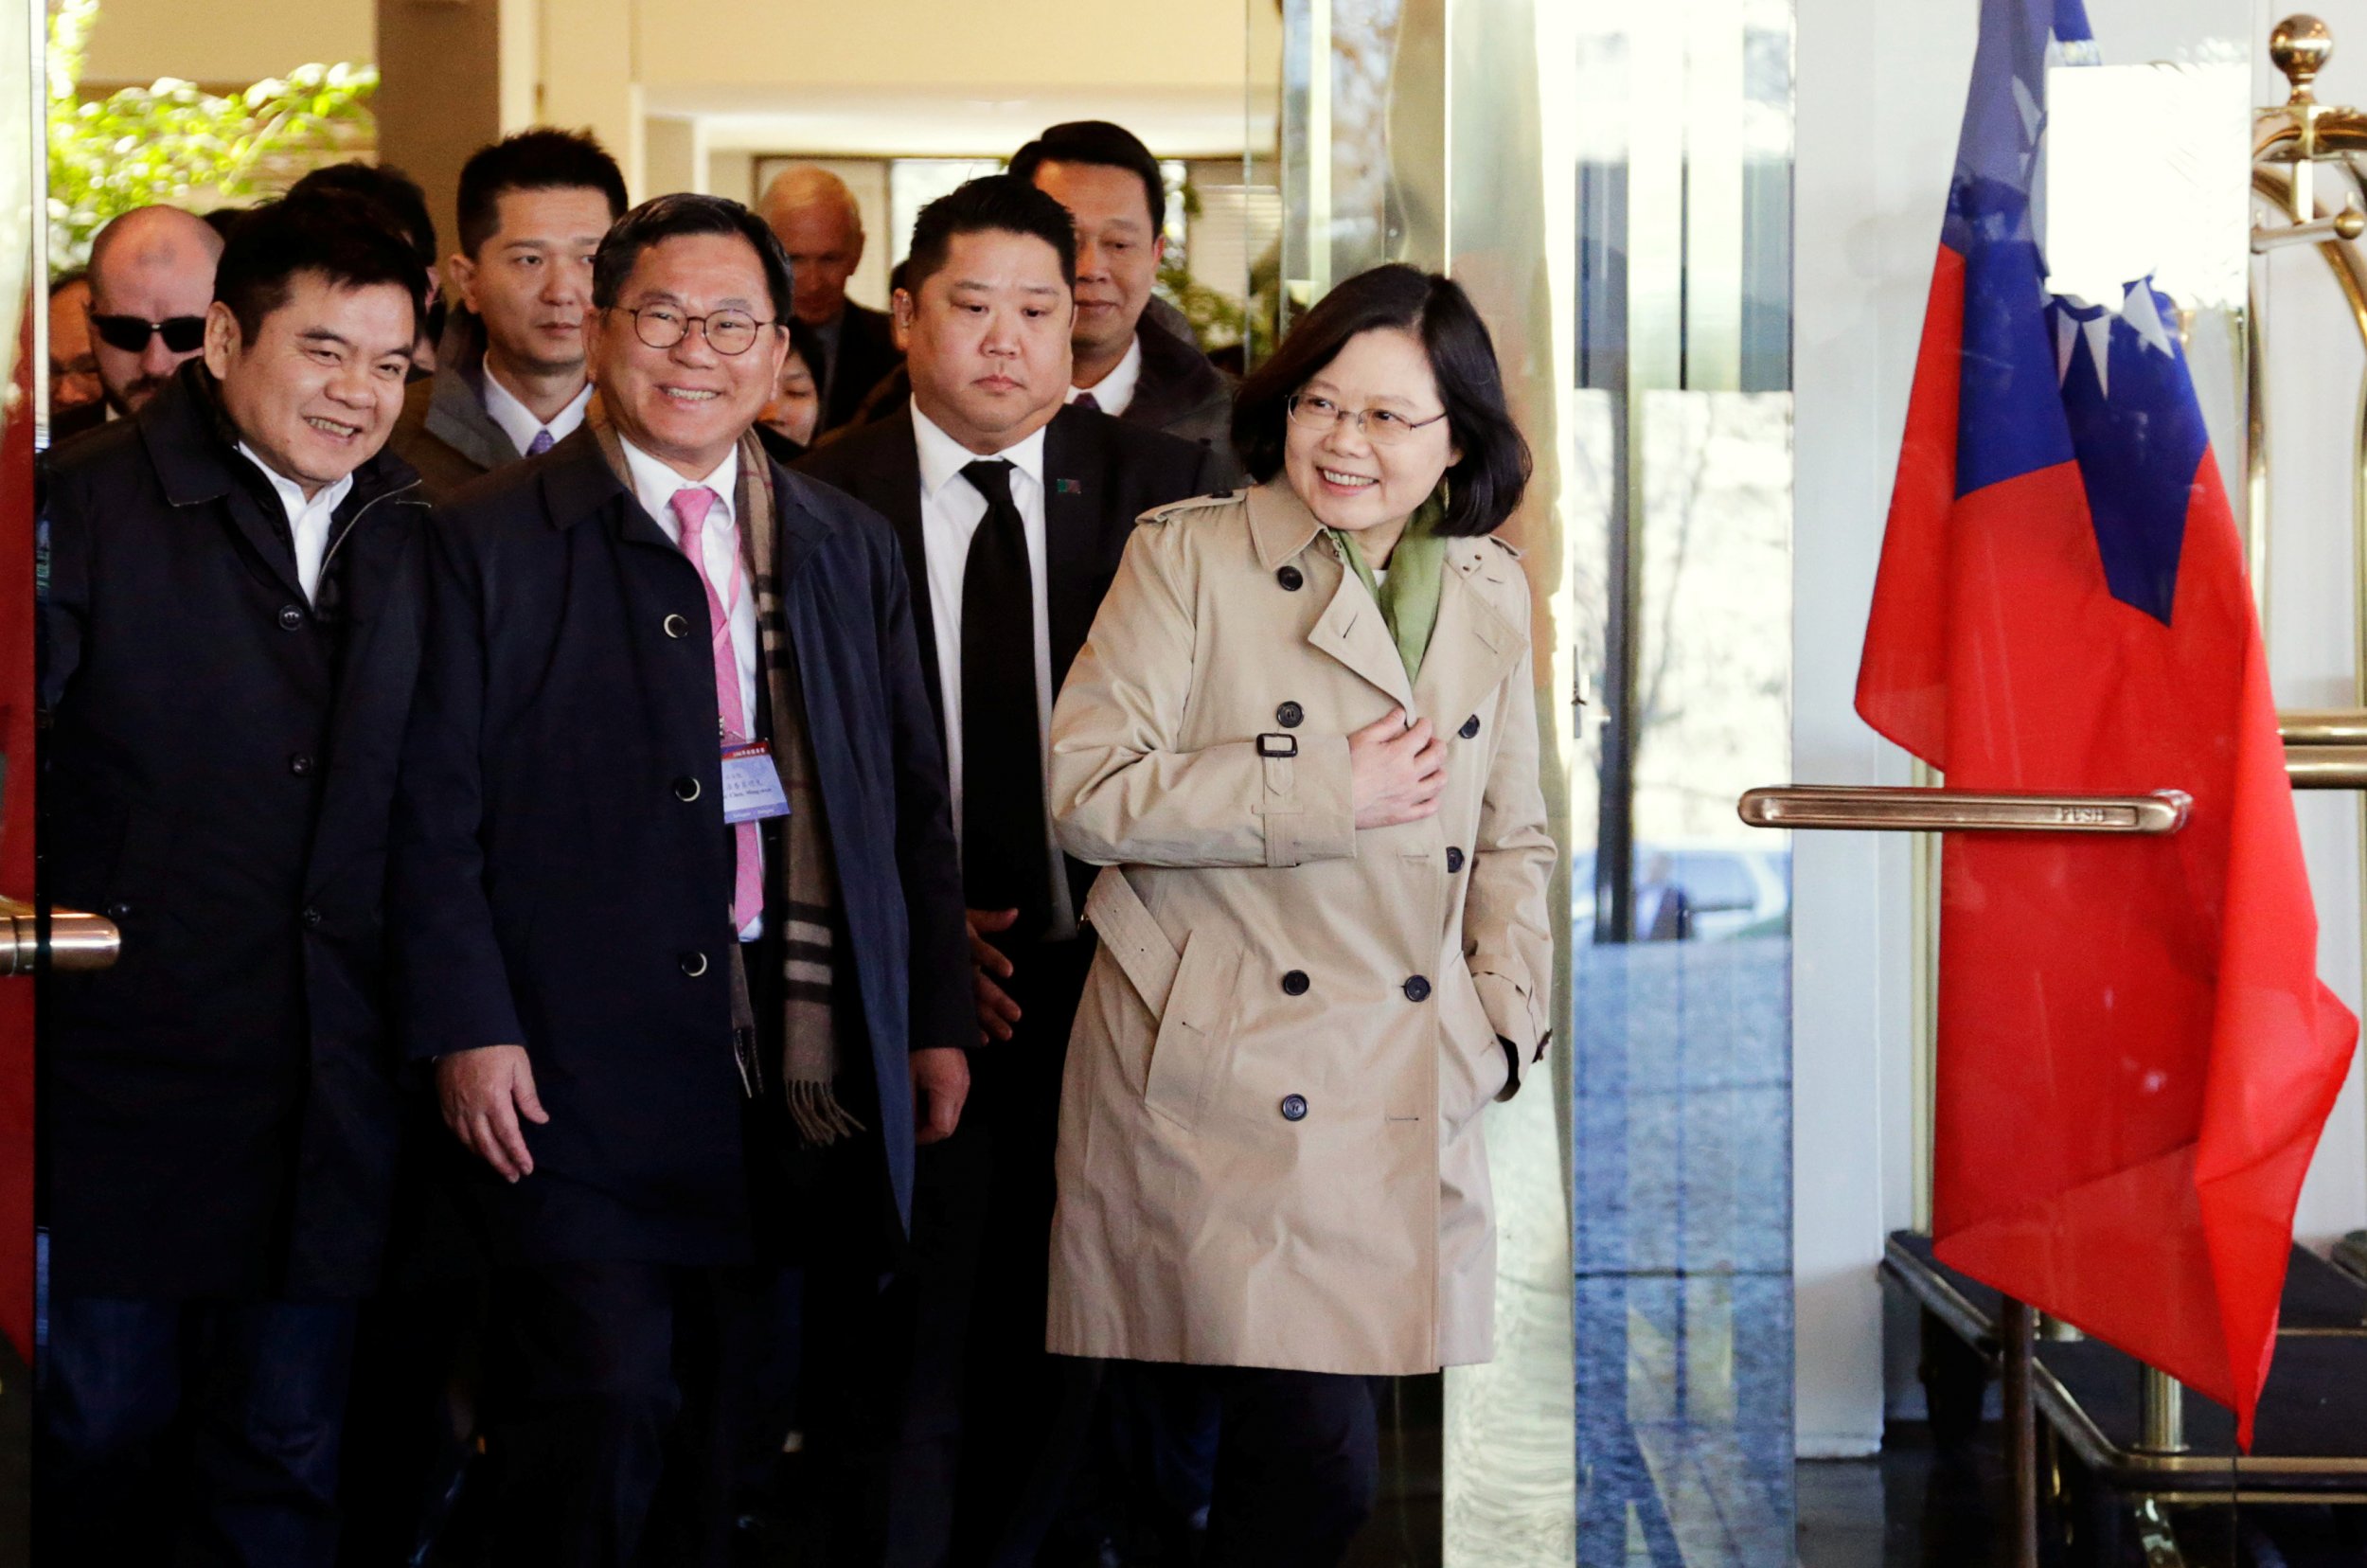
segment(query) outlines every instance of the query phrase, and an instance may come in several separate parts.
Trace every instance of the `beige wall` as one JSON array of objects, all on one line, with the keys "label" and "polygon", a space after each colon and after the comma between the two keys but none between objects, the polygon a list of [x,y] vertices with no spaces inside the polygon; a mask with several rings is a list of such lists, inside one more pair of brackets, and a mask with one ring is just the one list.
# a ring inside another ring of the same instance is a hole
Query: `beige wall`
[{"label": "beige wall", "polygon": [[[301,0],[297,3],[267,3],[263,0],[103,0],[92,36],[84,79],[102,84],[146,83],[169,75],[214,86],[241,85],[308,63],[362,62],[376,60],[374,0]],[[414,6],[419,11],[454,9]]]},{"label": "beige wall", "polygon": [[[1250,0],[1184,0],[1101,8],[1084,27],[1071,0],[995,0],[991,6],[932,0],[544,0],[543,37],[555,80],[574,66],[608,76],[637,58],[644,85],[949,87],[980,97],[1039,93],[1069,87],[1230,88],[1241,80]],[[376,0],[103,0],[88,63],[92,81],[148,81],[168,74],[214,84],[243,83],[305,62],[375,60]],[[400,0],[400,16],[432,27],[438,13],[477,8]]]},{"label": "beige wall", "polygon": [[1022,96],[1067,87],[1236,87],[1241,80],[1248,0],[1180,0],[1080,8],[1069,0],[870,0],[855,5],[840,0],[636,0],[635,44],[642,83],[651,87],[685,84],[856,87],[952,87],[973,97]]}]

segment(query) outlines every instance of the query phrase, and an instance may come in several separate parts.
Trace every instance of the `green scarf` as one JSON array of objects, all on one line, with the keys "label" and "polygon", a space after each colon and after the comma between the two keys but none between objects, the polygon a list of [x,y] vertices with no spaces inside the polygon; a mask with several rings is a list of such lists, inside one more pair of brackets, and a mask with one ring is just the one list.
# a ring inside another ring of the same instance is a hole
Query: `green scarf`
[{"label": "green scarf", "polygon": [[1435,492],[1415,511],[1390,557],[1386,579],[1379,583],[1352,532],[1326,528],[1344,561],[1375,598],[1395,641],[1410,681],[1416,678],[1434,627],[1441,597],[1447,541],[1434,532],[1445,512],[1445,503]]}]

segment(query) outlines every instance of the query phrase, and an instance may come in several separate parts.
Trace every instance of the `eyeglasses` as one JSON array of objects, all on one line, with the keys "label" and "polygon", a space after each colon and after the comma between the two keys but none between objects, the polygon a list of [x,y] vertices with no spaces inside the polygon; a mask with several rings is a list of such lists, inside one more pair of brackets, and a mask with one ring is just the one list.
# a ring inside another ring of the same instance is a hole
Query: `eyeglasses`
[{"label": "eyeglasses", "polygon": [[205,323],[202,315],[178,316],[153,322],[138,316],[92,313],[88,318],[95,333],[105,345],[126,353],[143,353],[152,335],[161,334],[168,351],[177,354],[188,354],[203,347]]},{"label": "eyeglasses", "polygon": [[721,355],[734,356],[746,352],[756,343],[759,330],[778,323],[759,320],[741,311],[727,310],[702,316],[688,314],[673,305],[655,305],[624,311],[632,318],[636,336],[645,346],[661,349],[673,347],[685,339],[693,326],[698,326],[711,349]]},{"label": "eyeglasses", "polygon": [[1386,409],[1349,410],[1320,395],[1301,392],[1291,395],[1286,405],[1289,419],[1304,428],[1326,432],[1352,421],[1368,441],[1378,446],[1395,445],[1408,440],[1418,431],[1448,418],[1446,412],[1418,421]]}]

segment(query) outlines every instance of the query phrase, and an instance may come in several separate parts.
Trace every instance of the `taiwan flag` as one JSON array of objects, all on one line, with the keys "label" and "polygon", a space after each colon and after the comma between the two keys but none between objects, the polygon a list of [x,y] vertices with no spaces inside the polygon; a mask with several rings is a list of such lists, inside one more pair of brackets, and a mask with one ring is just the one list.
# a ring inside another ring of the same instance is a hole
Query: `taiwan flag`
[{"label": "taiwan flag", "polygon": [[2242,552],[2179,341],[2173,304],[2145,279],[2096,305],[2048,294],[2031,207],[2051,40],[2073,61],[2094,51],[2078,0],[1983,0],[1980,44],[1930,298],[1858,688],[1859,713],[1960,789],[2094,793],[2187,793],[2194,802],[2185,829],[2166,837],[1952,833],[1943,855],[1934,1230],[1943,1261],[2138,1357],[2234,1410],[2246,1447],[2272,1351],[2297,1195],[2348,1065],[2357,1023],[2314,975],[2316,923]]}]

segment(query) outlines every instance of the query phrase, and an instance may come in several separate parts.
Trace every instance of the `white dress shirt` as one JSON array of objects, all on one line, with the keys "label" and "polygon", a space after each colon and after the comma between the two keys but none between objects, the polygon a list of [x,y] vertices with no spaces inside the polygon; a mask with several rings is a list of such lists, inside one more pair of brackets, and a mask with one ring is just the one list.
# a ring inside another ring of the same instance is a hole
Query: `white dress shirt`
[{"label": "white dress shirt", "polygon": [[[675,492],[685,489],[706,488],[717,497],[706,512],[702,533],[703,567],[719,598],[728,595],[736,579],[739,590],[728,602],[729,624],[742,707],[751,736],[757,730],[757,627],[754,585],[749,581],[742,562],[736,515],[738,454],[736,446],[717,468],[701,480],[692,481],[619,437],[639,505],[678,547],[681,542],[681,526],[670,503]],[[763,933],[761,915],[740,930],[741,940],[753,940]]]},{"label": "white dress shirt", "polygon": [[1130,343],[1129,350],[1114,368],[1093,387],[1070,386],[1065,401],[1073,402],[1088,392],[1092,395],[1099,411],[1113,417],[1121,416],[1132,401],[1138,387],[1144,361],[1139,332]]},{"label": "white dress shirt", "polygon": [[[930,419],[915,402],[912,408],[921,483],[921,520],[945,731],[945,749],[956,842],[961,835],[964,767],[962,716],[962,608],[967,561],[972,540],[987,512],[987,499],[961,472],[971,462],[1003,460],[1012,464],[1009,488],[1025,533],[1033,593],[1032,615],[1040,751],[1048,770],[1048,732],[1053,699],[1048,600],[1043,428],[989,458],[967,450]],[[1063,860],[1052,833],[1046,802],[1046,836],[1051,847],[1052,916],[1047,936],[1060,939],[1076,933]]]},{"label": "white dress shirt", "polygon": [[300,586],[309,600],[314,600],[328,547],[333,513],[352,489],[353,479],[350,473],[316,491],[308,501],[300,485],[276,472],[243,439],[238,445],[238,450],[263,473],[279,500],[290,524]]},{"label": "white dress shirt", "polygon": [[585,417],[593,388],[588,381],[574,399],[546,424],[541,420],[487,368],[483,374],[483,401],[488,415],[504,433],[521,454],[527,454],[537,433],[548,429],[554,444],[574,433]]}]

